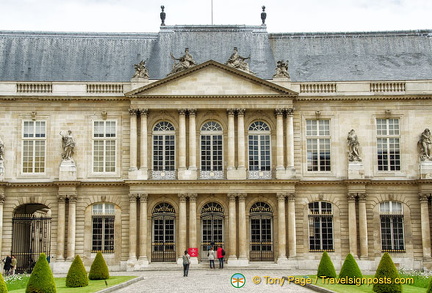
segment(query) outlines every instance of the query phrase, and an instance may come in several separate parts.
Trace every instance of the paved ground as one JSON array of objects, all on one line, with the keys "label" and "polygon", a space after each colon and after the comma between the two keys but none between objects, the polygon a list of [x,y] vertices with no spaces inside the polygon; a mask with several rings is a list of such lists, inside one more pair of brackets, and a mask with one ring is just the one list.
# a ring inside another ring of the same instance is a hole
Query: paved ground
[{"label": "paved ground", "polygon": [[[133,275],[143,276],[144,279],[125,288],[113,291],[117,293],[131,293],[154,292],[185,292],[189,293],[204,292],[246,292],[250,293],[257,292],[298,292],[309,293],[314,291],[304,287],[290,283],[285,280],[283,285],[280,284],[282,276],[301,275],[301,272],[286,272],[282,270],[268,270],[228,269],[226,268],[221,270],[217,268],[212,270],[208,269],[201,269],[195,270],[191,268],[188,277],[183,277],[183,272],[180,266],[178,271],[171,270],[169,271],[146,271],[138,273],[134,273]],[[231,283],[231,277],[237,273],[245,275],[246,283],[242,288],[235,288]],[[121,273],[127,276],[128,273]]]}]

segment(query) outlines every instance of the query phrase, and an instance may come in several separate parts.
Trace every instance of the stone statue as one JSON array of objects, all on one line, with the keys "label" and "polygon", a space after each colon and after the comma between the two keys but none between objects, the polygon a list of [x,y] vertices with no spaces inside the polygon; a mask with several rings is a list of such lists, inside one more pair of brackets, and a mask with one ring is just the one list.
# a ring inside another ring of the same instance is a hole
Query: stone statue
[{"label": "stone statue", "polygon": [[432,159],[431,154],[432,147],[431,136],[431,132],[427,127],[422,133],[418,142],[418,144],[420,151],[420,159],[423,161],[427,159],[430,160]]},{"label": "stone statue", "polygon": [[73,132],[70,130],[68,130],[67,134],[63,135],[60,131],[60,135],[62,136],[62,146],[63,150],[62,157],[63,160],[73,160],[72,157],[73,153],[74,155],[75,142],[71,134]]},{"label": "stone statue", "polygon": [[148,79],[149,77],[148,71],[145,65],[146,61],[141,60],[139,63],[134,65],[135,73],[132,78],[144,78]]},{"label": "stone statue", "polygon": [[172,75],[173,74],[190,68],[196,65],[196,63],[193,58],[191,54],[189,53],[189,49],[187,48],[185,48],[185,53],[182,57],[178,58],[175,58],[171,52],[171,58],[180,62],[174,62],[172,70],[168,75]]},{"label": "stone statue", "polygon": [[234,47],[234,51],[228,60],[225,64],[231,67],[244,71],[248,73],[254,73],[250,71],[248,63],[244,60],[246,60],[250,59],[250,55],[249,57],[243,57],[239,55],[237,47]]},{"label": "stone statue", "polygon": [[347,139],[348,147],[348,157],[349,161],[354,162],[352,161],[357,161],[361,162],[360,152],[359,149],[360,145],[358,141],[358,138],[353,128],[351,131],[349,131]]},{"label": "stone statue", "polygon": [[278,61],[277,60],[277,65],[275,70],[276,72],[273,76],[273,78],[286,78],[290,79],[290,76],[288,72],[288,65],[289,61],[288,60],[285,62],[282,60]]},{"label": "stone statue", "polygon": [[0,139],[0,160],[4,160],[4,144],[1,138]]}]

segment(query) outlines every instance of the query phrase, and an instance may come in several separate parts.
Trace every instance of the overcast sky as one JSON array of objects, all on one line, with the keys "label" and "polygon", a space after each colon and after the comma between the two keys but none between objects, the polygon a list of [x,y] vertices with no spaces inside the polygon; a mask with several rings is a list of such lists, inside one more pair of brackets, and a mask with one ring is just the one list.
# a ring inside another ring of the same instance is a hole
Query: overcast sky
[{"label": "overcast sky", "polygon": [[[236,24],[261,25],[261,6],[265,5],[267,16],[266,24],[268,32],[332,32],[402,30],[432,29],[432,0],[247,0],[243,1],[213,0],[213,24]],[[211,0],[48,0],[0,0],[0,30],[61,31],[102,32],[158,32],[161,23],[159,15],[161,11],[160,5],[165,5],[166,19],[166,25],[191,25],[212,25]]]}]

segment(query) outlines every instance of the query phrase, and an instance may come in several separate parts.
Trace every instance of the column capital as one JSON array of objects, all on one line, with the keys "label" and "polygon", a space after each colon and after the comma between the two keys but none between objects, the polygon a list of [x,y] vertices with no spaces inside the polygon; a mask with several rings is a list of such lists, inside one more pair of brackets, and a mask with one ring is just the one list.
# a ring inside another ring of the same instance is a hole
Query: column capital
[{"label": "column capital", "polygon": [[4,204],[5,198],[5,194],[4,193],[0,193],[0,204]]},{"label": "column capital", "polygon": [[295,196],[296,198],[295,193],[288,193],[287,196],[288,200],[291,201],[295,201]]},{"label": "column capital", "polygon": [[366,201],[367,194],[365,193],[358,193],[357,196],[358,194],[359,201]]},{"label": "column capital", "polygon": [[147,203],[148,198],[148,194],[146,193],[142,194],[140,194],[140,202],[143,203]]},{"label": "column capital", "polygon": [[427,202],[429,197],[430,197],[430,194],[424,193],[419,193],[418,196],[419,194],[419,198],[420,202],[425,201]]},{"label": "column capital", "polygon": [[178,109],[179,116],[180,115],[186,115],[187,110],[185,109]]},{"label": "column capital", "polygon": [[180,200],[180,202],[186,202],[186,196],[188,195],[181,193],[179,194],[178,195],[178,196]]},{"label": "column capital", "polygon": [[149,110],[147,109],[139,109],[139,112],[141,116],[149,115],[148,114]]},{"label": "column capital", "polygon": [[286,108],[285,111],[286,111],[286,115],[288,116],[292,116],[294,112],[294,108]]},{"label": "column capital", "polygon": [[197,111],[197,109],[189,109],[187,110],[189,115],[191,116],[192,115],[196,115]]},{"label": "column capital", "polygon": [[281,108],[277,108],[276,110],[275,108],[275,115],[278,116],[282,116],[284,113],[285,109]]},{"label": "column capital", "polygon": [[131,203],[136,202],[136,199],[140,197],[140,194],[132,193],[130,193],[129,196],[129,200]]},{"label": "column capital", "polygon": [[357,196],[357,193],[348,193],[347,196],[348,201],[351,201],[354,200],[354,202]]},{"label": "column capital", "polygon": [[284,201],[287,196],[287,194],[285,193],[277,193],[277,197],[279,201]]},{"label": "column capital", "polygon": [[134,109],[132,108],[128,110],[130,115],[132,116],[136,115],[135,116],[139,113],[139,110],[138,109]]},{"label": "column capital", "polygon": [[197,194],[196,193],[193,193],[188,195],[189,197],[189,201],[192,202],[196,202],[197,196]]},{"label": "column capital", "polygon": [[68,200],[69,198],[69,202],[71,202],[76,203],[77,201],[77,195],[75,194],[70,194],[68,195],[67,196]]},{"label": "column capital", "polygon": [[240,115],[238,116],[243,115],[244,115],[246,110],[247,109],[240,108],[238,109],[236,109],[237,115]]},{"label": "column capital", "polygon": [[239,195],[235,193],[230,193],[227,195],[230,201],[235,201],[236,197]]},{"label": "column capital", "polygon": [[228,115],[233,116],[235,113],[235,109],[227,109],[227,113]]},{"label": "column capital", "polygon": [[247,196],[247,193],[240,193],[238,194],[239,200],[240,200],[244,201]]},{"label": "column capital", "polygon": [[67,195],[63,194],[58,194],[57,197],[59,203],[65,203],[65,199],[67,198]]}]

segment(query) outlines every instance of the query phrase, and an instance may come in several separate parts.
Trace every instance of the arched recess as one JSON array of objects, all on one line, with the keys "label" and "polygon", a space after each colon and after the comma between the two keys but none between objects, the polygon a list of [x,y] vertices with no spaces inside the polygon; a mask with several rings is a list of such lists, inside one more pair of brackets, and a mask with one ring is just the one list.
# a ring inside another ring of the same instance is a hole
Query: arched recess
[{"label": "arched recess", "polygon": [[224,246],[224,209],[219,203],[215,202],[208,202],[202,207],[201,212],[201,258],[205,257],[207,256],[207,252],[211,246],[222,247]]},{"label": "arched recess", "polygon": [[17,264],[16,273],[31,272],[36,261],[41,253],[45,253],[49,261],[51,253],[51,209],[44,204],[34,203],[27,204],[23,204],[17,207],[14,212],[12,222],[12,246],[11,255],[14,255],[17,259]]},{"label": "arched recess", "polygon": [[152,237],[151,260],[153,262],[172,262],[176,261],[176,245],[175,241],[176,237],[175,232],[175,211],[174,207],[170,204],[166,202],[158,203],[153,209],[152,214]]},{"label": "arched recess", "polygon": [[273,211],[272,207],[268,204],[264,202],[255,202],[250,209],[250,251],[249,253],[251,261],[273,261],[274,259],[273,229]]}]

